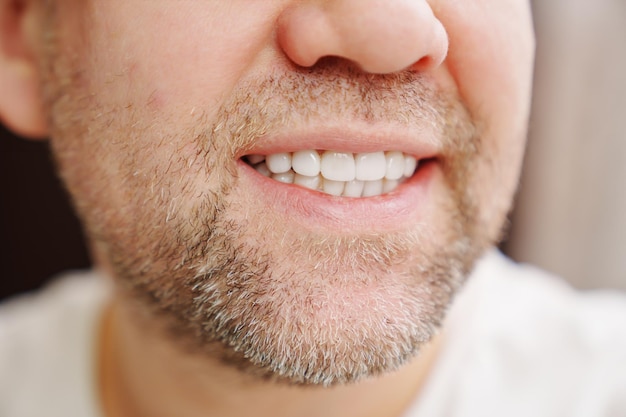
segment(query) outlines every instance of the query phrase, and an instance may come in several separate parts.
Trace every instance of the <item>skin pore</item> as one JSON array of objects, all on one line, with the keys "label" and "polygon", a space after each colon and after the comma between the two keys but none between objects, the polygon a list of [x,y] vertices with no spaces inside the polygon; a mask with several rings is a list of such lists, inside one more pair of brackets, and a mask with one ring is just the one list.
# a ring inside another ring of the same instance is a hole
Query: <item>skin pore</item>
[{"label": "skin pore", "polygon": [[[84,225],[98,265],[115,281],[116,294],[106,316],[101,348],[103,404],[109,416],[210,415],[400,415],[423,383],[437,351],[437,334],[448,306],[476,260],[498,237],[515,189],[523,149],[529,98],[533,43],[527,0],[337,0],[333,1],[167,0],[66,0],[47,3],[52,9],[23,8],[24,23],[46,18],[48,31],[33,37],[33,59],[41,79],[43,101],[57,165]],[[263,146],[309,148],[303,138],[318,137],[347,151],[365,141],[389,151],[413,141],[435,149],[426,198],[395,216],[363,222],[333,217],[313,204],[306,210],[290,210],[293,191],[276,193],[287,197],[272,201],[258,191],[254,177],[240,162],[240,157]]]}]

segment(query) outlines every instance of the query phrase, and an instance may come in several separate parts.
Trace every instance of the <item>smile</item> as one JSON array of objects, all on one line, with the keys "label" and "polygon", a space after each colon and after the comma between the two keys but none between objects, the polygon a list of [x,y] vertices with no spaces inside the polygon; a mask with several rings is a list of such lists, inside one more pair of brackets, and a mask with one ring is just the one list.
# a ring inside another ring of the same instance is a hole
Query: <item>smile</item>
[{"label": "smile", "polygon": [[332,151],[321,151],[311,149],[265,155],[256,154],[244,156],[244,161],[262,175],[282,183],[296,185],[330,195],[354,198],[369,197],[374,197],[392,192],[407,179],[413,175],[418,167],[418,160],[414,157],[398,151],[355,153]]},{"label": "smile", "polygon": [[430,221],[439,197],[447,192],[442,174],[440,161],[443,157],[438,138],[429,126],[409,130],[392,126],[353,124],[340,129],[318,127],[281,132],[263,137],[237,155],[239,185],[235,188],[241,197],[254,202],[255,206],[287,218],[299,227],[315,230],[331,230],[335,233],[371,233],[395,231],[415,226],[416,222]]}]

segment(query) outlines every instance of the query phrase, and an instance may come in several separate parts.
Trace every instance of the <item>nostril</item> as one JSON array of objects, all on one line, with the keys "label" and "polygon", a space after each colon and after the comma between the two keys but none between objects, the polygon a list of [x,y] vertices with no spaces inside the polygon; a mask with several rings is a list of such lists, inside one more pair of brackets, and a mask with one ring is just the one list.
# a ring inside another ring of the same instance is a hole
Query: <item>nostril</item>
[{"label": "nostril", "polygon": [[430,56],[425,56],[417,61],[414,65],[411,66],[411,69],[417,71],[422,71],[427,70],[436,66],[437,66],[434,59]]}]

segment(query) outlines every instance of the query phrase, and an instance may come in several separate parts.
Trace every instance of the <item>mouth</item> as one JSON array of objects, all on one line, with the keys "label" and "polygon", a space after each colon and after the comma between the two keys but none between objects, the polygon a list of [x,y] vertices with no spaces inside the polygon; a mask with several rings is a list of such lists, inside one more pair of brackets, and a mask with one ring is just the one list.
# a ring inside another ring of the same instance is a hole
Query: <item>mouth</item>
[{"label": "mouth", "polygon": [[441,170],[440,160],[443,156],[437,135],[427,127],[411,131],[392,128],[365,126],[359,129],[319,129],[315,131],[293,132],[263,138],[237,156],[241,198],[254,199],[256,207],[268,214],[274,213],[306,229],[330,231],[334,233],[366,233],[398,231],[432,220],[441,194],[446,192]]},{"label": "mouth", "polygon": [[291,184],[325,194],[339,197],[356,198],[375,197],[391,193],[414,175],[422,163],[426,163],[429,159],[419,160],[413,156],[400,151],[381,151],[361,153],[353,153],[330,150],[309,149],[292,152],[282,152],[265,155],[259,154],[250,154],[242,157],[242,161],[251,167],[258,173],[279,183]]}]

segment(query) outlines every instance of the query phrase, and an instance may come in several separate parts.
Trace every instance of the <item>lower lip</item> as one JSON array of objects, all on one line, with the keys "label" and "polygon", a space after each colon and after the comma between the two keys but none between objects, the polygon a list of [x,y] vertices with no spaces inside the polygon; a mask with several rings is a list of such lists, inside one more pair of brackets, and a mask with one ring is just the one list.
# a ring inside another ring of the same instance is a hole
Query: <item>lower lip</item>
[{"label": "lower lip", "polygon": [[257,202],[269,210],[278,211],[287,217],[311,229],[332,228],[340,232],[361,231],[375,232],[380,231],[386,232],[405,229],[408,225],[425,219],[433,202],[431,186],[436,175],[440,170],[436,160],[429,160],[421,162],[417,172],[409,179],[401,184],[392,192],[375,197],[361,198],[338,197],[311,190],[295,185],[281,183],[260,174],[245,162],[238,160],[240,184],[248,189],[250,198],[258,198]]}]

